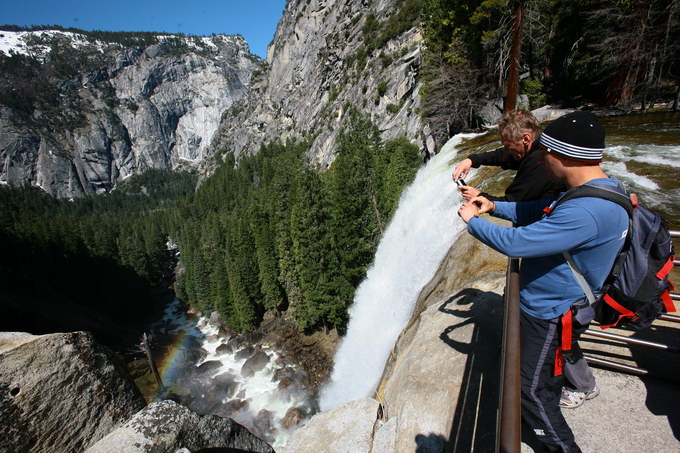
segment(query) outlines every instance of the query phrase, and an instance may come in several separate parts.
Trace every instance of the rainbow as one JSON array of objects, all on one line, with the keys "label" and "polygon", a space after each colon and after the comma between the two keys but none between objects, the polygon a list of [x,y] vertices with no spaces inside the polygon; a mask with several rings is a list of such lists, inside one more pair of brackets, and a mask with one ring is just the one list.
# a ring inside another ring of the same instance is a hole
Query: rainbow
[{"label": "rainbow", "polygon": [[188,343],[193,337],[182,330],[172,337],[172,341],[164,348],[164,352],[160,357],[156,356],[157,367],[165,388],[157,388],[153,401],[158,401],[165,398],[167,394],[167,388],[173,385],[177,380],[181,372],[181,368],[183,355],[183,351],[189,347]]}]

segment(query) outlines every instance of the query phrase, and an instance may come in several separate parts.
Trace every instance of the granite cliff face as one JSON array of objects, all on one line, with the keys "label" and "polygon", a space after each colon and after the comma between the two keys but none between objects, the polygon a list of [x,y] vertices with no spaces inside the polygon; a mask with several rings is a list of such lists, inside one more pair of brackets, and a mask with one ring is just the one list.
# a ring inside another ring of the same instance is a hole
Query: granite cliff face
[{"label": "granite cliff face", "polygon": [[398,14],[398,0],[353,1],[349,0],[289,0],[268,52],[266,71],[254,80],[249,94],[238,102],[222,123],[215,144],[215,150],[232,150],[238,155],[256,153],[262,143],[274,140],[299,140],[305,138],[311,141],[310,157],[324,168],[333,160],[337,137],[350,107],[354,107],[367,114],[378,127],[384,140],[404,135],[432,154],[435,146],[418,116],[420,82],[417,75],[421,62],[421,35],[416,27],[390,33],[390,19]]},{"label": "granite cliff face", "polygon": [[[399,0],[289,0],[269,50],[266,64],[249,53],[247,43],[239,36],[188,37],[164,35],[136,44],[101,41],[91,37],[66,31],[0,32],[0,52],[5,63],[0,78],[12,87],[0,94],[0,183],[38,186],[57,197],[71,197],[110,191],[120,179],[153,168],[175,169],[200,166],[204,175],[212,172],[223,152],[255,154],[263,142],[307,139],[312,143],[310,157],[324,168],[333,161],[336,139],[351,106],[370,116],[385,140],[404,135],[431,154],[436,146],[417,114],[420,100],[418,72],[421,62],[421,36],[417,28],[395,24],[399,11]],[[27,112],[23,103],[6,102],[32,94],[45,96],[44,92],[30,87],[19,90],[25,82],[9,70],[20,58],[43,68],[31,77],[49,83],[48,101],[41,99]],[[65,58],[76,69],[66,75],[58,71]]]},{"label": "granite cliff face", "polygon": [[[4,32],[0,33],[6,69],[19,64],[39,66],[31,82],[49,88],[46,93],[31,87],[22,87],[22,80],[9,70],[0,75],[13,88],[4,92],[3,100],[19,97],[28,98],[33,94],[41,96],[28,111],[21,103],[3,102],[0,106],[0,181],[13,185],[35,185],[60,198],[110,191],[118,180],[151,168],[177,168],[196,165],[203,160],[224,112],[246,92],[252,72],[263,64],[259,58],[249,53],[247,43],[239,36],[185,37],[163,36],[135,45],[101,42],[76,33],[58,31],[20,32]],[[65,78],[59,71],[64,64],[74,68]]]}]

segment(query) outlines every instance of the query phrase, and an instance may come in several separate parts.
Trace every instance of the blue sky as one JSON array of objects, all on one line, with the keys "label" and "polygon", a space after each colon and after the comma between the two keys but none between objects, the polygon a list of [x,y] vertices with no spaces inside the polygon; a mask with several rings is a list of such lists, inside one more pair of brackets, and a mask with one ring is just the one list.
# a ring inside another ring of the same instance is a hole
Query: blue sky
[{"label": "blue sky", "polygon": [[0,24],[7,24],[23,26],[40,25],[58,25],[86,30],[131,31],[158,31],[199,35],[209,35],[213,33],[242,35],[249,44],[251,52],[265,58],[267,46],[273,39],[276,27],[285,7],[285,0],[82,0],[1,0],[0,5]]}]

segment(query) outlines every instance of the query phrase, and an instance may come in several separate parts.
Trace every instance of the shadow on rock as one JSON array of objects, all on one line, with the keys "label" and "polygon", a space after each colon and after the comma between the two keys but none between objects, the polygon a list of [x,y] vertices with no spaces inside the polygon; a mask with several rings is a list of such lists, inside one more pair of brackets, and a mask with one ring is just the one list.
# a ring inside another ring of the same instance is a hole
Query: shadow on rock
[{"label": "shadow on rock", "polygon": [[[650,412],[655,415],[667,417],[669,425],[675,438],[680,440],[680,407],[674,397],[669,399],[669,395],[677,395],[680,382],[680,376],[678,372],[680,368],[680,354],[673,354],[668,351],[632,344],[628,344],[634,361],[638,367],[649,371],[649,376],[641,377],[647,391],[646,405]],[[680,342],[678,334],[678,328],[659,324],[654,324],[647,329],[636,332],[632,337],[637,339],[665,344],[673,348],[680,348]]]},{"label": "shadow on rock", "polygon": [[416,447],[415,453],[438,453],[443,452],[446,444],[446,441],[443,436],[431,433],[427,435],[419,434],[415,437]]},{"label": "shadow on rock", "polygon": [[[474,289],[465,289],[449,299],[439,307],[439,311],[453,316],[461,321],[446,328],[440,335],[441,340],[455,350],[467,356],[465,368],[450,435],[445,444],[444,452],[494,451],[495,445],[495,431],[500,379],[500,359],[503,324],[503,299],[498,294]],[[457,330],[471,325],[473,329],[469,342],[455,340]]]}]

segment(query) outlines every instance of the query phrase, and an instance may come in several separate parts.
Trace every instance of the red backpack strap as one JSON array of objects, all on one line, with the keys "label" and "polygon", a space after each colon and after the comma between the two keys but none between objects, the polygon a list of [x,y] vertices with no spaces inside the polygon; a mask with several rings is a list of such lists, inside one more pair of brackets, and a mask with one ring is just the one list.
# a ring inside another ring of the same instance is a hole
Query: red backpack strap
[{"label": "red backpack strap", "polygon": [[661,298],[664,304],[667,313],[674,312],[676,311],[676,309],[669,292],[675,290],[674,285],[668,280],[666,290],[662,293]]},{"label": "red backpack strap", "polygon": [[616,326],[623,317],[628,317],[635,321],[636,314],[623,306],[614,300],[609,294],[605,294],[602,299],[602,300],[619,313],[619,316],[614,323],[607,325],[600,325],[600,328],[603,329]]},{"label": "red backpack strap", "polygon": [[573,324],[572,319],[572,312],[570,308],[564,315],[562,315],[560,320],[561,324],[561,343],[556,352],[554,376],[559,376],[563,374],[564,355],[564,351],[570,351],[572,343],[572,328]]},{"label": "red backpack strap", "polygon": [[658,272],[656,276],[659,280],[663,280],[670,272],[673,267],[674,267],[674,263],[673,262],[675,258],[675,256],[671,256],[665,264]]}]

